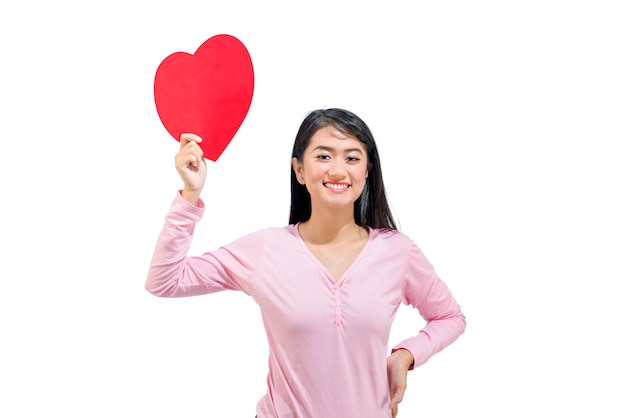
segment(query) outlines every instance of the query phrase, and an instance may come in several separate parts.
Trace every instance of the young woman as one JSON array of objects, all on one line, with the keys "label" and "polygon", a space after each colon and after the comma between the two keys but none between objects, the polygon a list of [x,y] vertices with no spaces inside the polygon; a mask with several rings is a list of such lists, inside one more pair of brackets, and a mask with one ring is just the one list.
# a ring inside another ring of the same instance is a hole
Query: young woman
[{"label": "young woman", "polygon": [[[296,137],[292,155],[290,225],[254,232],[216,250],[192,257],[188,256],[195,223],[201,219],[204,209],[200,196],[206,177],[206,168],[199,145],[202,139],[192,134],[182,134],[175,166],[185,185],[175,198],[158,240],[146,283],[146,289],[156,296],[176,297],[206,294],[226,290],[240,290],[251,296],[260,307],[269,345],[269,369],[266,394],[257,402],[257,418],[395,418],[406,387],[407,371],[420,365],[459,337],[465,331],[465,317],[447,287],[413,241],[397,230],[387,202],[377,148],[369,128],[358,116],[342,108],[312,111],[302,123]],[[392,322],[401,302],[417,308],[427,323],[418,333],[398,343],[388,352],[388,340]]]}]

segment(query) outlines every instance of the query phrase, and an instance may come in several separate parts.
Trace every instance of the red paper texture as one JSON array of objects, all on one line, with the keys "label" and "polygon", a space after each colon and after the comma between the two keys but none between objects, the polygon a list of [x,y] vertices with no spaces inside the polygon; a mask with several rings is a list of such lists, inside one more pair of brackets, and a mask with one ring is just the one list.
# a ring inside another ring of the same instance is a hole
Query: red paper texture
[{"label": "red paper texture", "polygon": [[157,112],[164,126],[171,136],[179,141],[182,133],[194,133],[203,139],[200,145],[206,158],[216,162],[235,135],[246,116],[250,107],[254,88],[254,76],[251,58],[244,44],[232,35],[221,34],[211,37],[201,45],[193,55],[183,52],[177,52],[170,55],[163,60],[157,69],[154,81],[154,95]]}]

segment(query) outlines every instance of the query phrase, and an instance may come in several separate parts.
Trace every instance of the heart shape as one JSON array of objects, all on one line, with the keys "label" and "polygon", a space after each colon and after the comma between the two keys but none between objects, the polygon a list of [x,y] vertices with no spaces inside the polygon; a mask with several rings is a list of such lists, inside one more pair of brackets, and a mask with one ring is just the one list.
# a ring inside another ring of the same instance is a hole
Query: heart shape
[{"label": "heart shape", "polygon": [[250,108],[254,87],[254,76],[251,58],[244,44],[232,35],[220,34],[207,39],[193,55],[183,52],[176,52],[166,57],[157,68],[154,80],[154,96],[157,112],[164,126],[171,136],[179,142],[182,133],[194,133],[203,139],[200,145],[204,153],[204,157],[216,162],[238,131]]}]

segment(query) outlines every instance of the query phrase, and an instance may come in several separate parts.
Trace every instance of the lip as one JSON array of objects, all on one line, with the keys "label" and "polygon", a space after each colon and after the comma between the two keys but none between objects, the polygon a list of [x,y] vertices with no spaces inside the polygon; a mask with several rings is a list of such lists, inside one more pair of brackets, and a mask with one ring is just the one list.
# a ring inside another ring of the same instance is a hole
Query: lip
[{"label": "lip", "polygon": [[[347,191],[351,186],[347,183],[341,182],[324,182],[323,184],[325,188],[330,189],[331,191],[339,193]],[[332,187],[334,186],[346,186],[344,187]]]}]

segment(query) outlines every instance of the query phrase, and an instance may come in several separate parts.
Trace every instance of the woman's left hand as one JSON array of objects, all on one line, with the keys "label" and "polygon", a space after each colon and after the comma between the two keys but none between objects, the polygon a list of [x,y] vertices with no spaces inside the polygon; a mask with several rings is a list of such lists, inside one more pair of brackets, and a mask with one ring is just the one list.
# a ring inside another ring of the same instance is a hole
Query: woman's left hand
[{"label": "woman's left hand", "polygon": [[392,418],[396,418],[398,411],[398,404],[402,401],[407,385],[407,376],[410,365],[414,362],[413,356],[407,349],[399,349],[394,352],[388,357],[387,362],[388,381],[390,393],[390,407],[392,414]]}]

